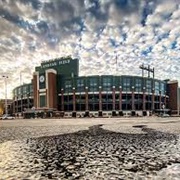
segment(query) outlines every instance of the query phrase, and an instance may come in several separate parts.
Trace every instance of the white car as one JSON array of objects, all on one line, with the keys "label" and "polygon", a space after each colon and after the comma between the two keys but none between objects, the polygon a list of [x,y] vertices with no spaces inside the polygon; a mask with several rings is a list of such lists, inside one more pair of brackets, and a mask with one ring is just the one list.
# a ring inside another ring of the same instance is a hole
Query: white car
[{"label": "white car", "polygon": [[164,118],[166,117],[170,117],[169,114],[166,114],[164,113],[160,116]]},{"label": "white car", "polygon": [[3,115],[1,119],[3,120],[8,119],[14,119],[16,118],[10,115]]}]

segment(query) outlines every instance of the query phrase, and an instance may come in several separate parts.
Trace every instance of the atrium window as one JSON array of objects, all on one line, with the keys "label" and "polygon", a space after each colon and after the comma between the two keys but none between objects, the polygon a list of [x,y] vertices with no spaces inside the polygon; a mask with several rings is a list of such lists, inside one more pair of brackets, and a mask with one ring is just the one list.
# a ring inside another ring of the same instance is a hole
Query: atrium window
[{"label": "atrium window", "polygon": [[90,78],[90,86],[89,91],[92,92],[98,91],[98,87],[97,78]]},{"label": "atrium window", "polygon": [[27,86],[23,86],[23,94],[26,94],[27,90]]},{"label": "atrium window", "polygon": [[152,87],[151,80],[146,80],[146,92],[151,93],[152,91]]},{"label": "atrium window", "polygon": [[14,90],[14,95],[17,96],[17,89]]},{"label": "atrium window", "polygon": [[107,77],[105,78],[103,78],[103,86],[106,87],[111,86],[111,78]]},{"label": "atrium window", "polygon": [[81,92],[84,91],[84,79],[78,79],[77,82],[77,91]]},{"label": "atrium window", "polygon": [[18,95],[22,94],[21,93],[21,88],[18,88]]},{"label": "atrium window", "polygon": [[166,94],[165,93],[165,82],[164,84],[162,81],[160,90],[162,95]]},{"label": "atrium window", "polygon": [[159,82],[156,81],[155,84],[155,94],[159,94],[160,89],[159,86]]},{"label": "atrium window", "polygon": [[141,92],[142,90],[142,80],[140,79],[135,79],[135,91],[137,92]]},{"label": "atrium window", "polygon": [[131,79],[127,77],[123,79],[123,91],[126,91],[127,92],[131,90],[130,87],[131,83]]},{"label": "atrium window", "polygon": [[72,90],[72,85],[71,81],[66,81],[65,84],[65,91],[67,92],[71,92]]}]

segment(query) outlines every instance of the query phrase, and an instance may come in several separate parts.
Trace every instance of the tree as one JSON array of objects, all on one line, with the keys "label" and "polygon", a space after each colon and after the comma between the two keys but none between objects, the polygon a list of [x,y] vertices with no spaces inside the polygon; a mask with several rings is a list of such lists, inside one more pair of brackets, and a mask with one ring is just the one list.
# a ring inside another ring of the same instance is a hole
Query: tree
[{"label": "tree", "polygon": [[4,102],[1,98],[0,103],[0,115],[2,115],[3,114],[5,109],[4,108]]}]

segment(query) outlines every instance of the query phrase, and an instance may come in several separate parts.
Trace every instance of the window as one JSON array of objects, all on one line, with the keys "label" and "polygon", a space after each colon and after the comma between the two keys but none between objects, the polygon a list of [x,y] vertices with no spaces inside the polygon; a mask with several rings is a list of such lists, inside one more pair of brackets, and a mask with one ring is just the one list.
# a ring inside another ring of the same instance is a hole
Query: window
[{"label": "window", "polygon": [[30,86],[30,92],[32,93],[33,92],[33,88],[31,84]]},{"label": "window", "polygon": [[97,86],[97,79],[95,78],[91,78],[90,81],[90,86]]},{"label": "window", "polygon": [[81,92],[84,91],[84,79],[78,79],[77,82],[77,91]]},{"label": "window", "polygon": [[71,81],[66,81],[65,84],[65,91],[68,92],[72,91],[72,85]]},{"label": "window", "polygon": [[146,80],[146,92],[151,93],[152,91],[152,87],[151,80]]},{"label": "window", "polygon": [[92,92],[98,91],[97,85],[98,87],[97,79],[95,78],[91,78],[90,81],[90,87],[89,91]]},{"label": "window", "polygon": [[159,94],[160,89],[159,88],[159,82],[156,81],[155,84],[155,94]]},{"label": "window", "polygon": [[131,83],[131,79],[127,77],[123,79],[123,91],[127,91],[126,92],[131,90],[130,87]]},{"label": "window", "polygon": [[103,87],[106,87],[111,86],[111,78],[107,77],[103,79]]},{"label": "window", "polygon": [[77,82],[77,87],[83,87],[84,85],[84,80],[82,79],[78,79]]},{"label": "window", "polygon": [[18,95],[22,94],[21,93],[21,88],[18,88]]},{"label": "window", "polygon": [[23,86],[23,93],[24,95],[27,91],[27,86]]},{"label": "window", "polygon": [[17,96],[17,89],[15,89],[14,92],[14,96]]},{"label": "window", "polygon": [[137,92],[141,92],[142,90],[142,80],[140,79],[135,79],[135,91]]},{"label": "window", "polygon": [[103,82],[102,83],[103,87],[103,91],[111,91],[112,90],[111,85],[111,78],[109,77],[105,77],[104,79],[103,77]]},{"label": "window", "polygon": [[161,82],[161,86],[160,90],[162,95],[166,94],[165,93],[165,83]]}]

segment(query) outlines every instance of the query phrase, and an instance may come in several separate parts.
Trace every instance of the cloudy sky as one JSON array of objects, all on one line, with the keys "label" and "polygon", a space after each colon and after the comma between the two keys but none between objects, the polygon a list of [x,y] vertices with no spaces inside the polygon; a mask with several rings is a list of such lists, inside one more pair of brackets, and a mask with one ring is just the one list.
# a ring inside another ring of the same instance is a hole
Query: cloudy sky
[{"label": "cloudy sky", "polygon": [[[143,63],[155,67],[155,77],[162,79],[176,79],[180,81],[180,0],[0,0],[0,74],[8,76],[7,82],[8,96],[10,99],[12,89],[20,84],[20,73],[22,78],[21,82],[28,83],[31,81],[32,75],[35,66],[40,65],[41,61],[69,55],[80,59],[80,75],[97,75],[108,74],[119,75],[123,74],[136,75],[142,75],[138,65]],[[4,79],[0,78],[0,98],[4,98]]]}]

